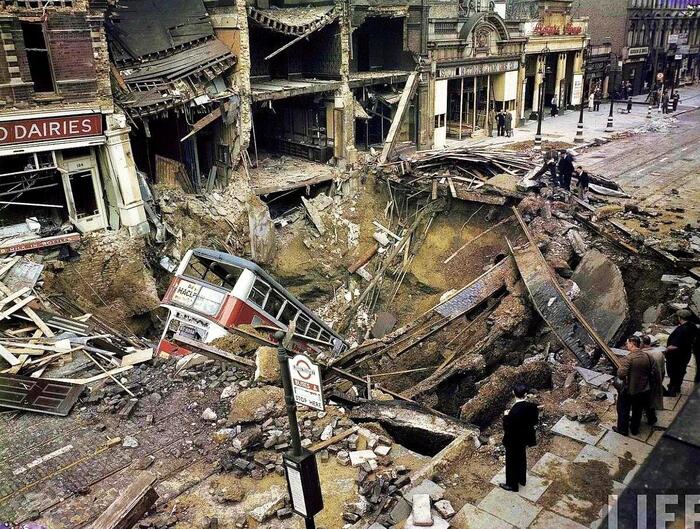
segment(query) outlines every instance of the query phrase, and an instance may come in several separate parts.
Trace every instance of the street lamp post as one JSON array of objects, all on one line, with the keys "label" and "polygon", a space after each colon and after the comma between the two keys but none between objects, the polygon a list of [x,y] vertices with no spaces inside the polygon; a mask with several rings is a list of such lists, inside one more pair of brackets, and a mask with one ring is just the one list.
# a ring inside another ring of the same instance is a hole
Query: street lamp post
[{"label": "street lamp post", "polygon": [[[608,87],[608,92],[610,100],[610,107],[609,114],[605,131],[607,133],[614,132],[614,117],[613,119],[614,111],[614,92]],[[610,68],[609,71],[610,72],[608,84],[614,88],[614,73],[616,68],[617,58],[614,54],[611,54]]]},{"label": "street lamp post", "polygon": [[542,125],[544,101],[544,94],[547,74],[552,71],[547,66],[547,60],[550,50],[547,44],[542,50],[540,55],[544,55],[544,62],[542,70],[542,78],[540,86],[539,103],[538,125],[534,143],[534,148],[541,151],[542,141]]},{"label": "street lamp post", "polygon": [[576,135],[574,139],[574,143],[584,143],[584,138],[583,132],[584,130],[584,90],[586,86],[588,62],[591,52],[590,42],[583,51],[583,75],[581,93],[580,112]]}]

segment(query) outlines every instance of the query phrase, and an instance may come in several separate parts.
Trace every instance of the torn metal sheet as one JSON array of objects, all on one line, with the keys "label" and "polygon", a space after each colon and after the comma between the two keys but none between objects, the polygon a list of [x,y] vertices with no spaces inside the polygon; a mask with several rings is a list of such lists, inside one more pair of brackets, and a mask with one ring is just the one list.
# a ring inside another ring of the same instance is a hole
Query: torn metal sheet
[{"label": "torn metal sheet", "polygon": [[434,310],[439,314],[447,318],[464,313],[472,309],[493,295],[496,291],[517,279],[517,272],[514,260],[510,257],[503,260],[444,302],[436,306]]},{"label": "torn metal sheet", "polygon": [[44,267],[43,264],[37,263],[25,258],[23,258],[11,268],[3,278],[3,282],[11,291],[17,291],[23,288],[27,288],[32,289],[36,284],[40,277]]},{"label": "torn metal sheet", "polygon": [[259,25],[267,29],[283,34],[299,36],[304,34],[317,25],[322,22],[328,23],[327,20],[333,21],[340,15],[334,11],[334,6],[313,6],[289,8],[260,9],[252,6],[248,6],[248,12],[250,19]]},{"label": "torn metal sheet", "polygon": [[582,295],[575,300],[576,306],[606,342],[611,342],[619,332],[629,315],[627,296],[622,275],[617,265],[597,250],[589,250],[584,255],[571,278],[580,288]]},{"label": "torn metal sheet", "polygon": [[38,379],[14,375],[0,375],[0,407],[63,416],[67,416],[82,392],[84,386],[69,383]]}]

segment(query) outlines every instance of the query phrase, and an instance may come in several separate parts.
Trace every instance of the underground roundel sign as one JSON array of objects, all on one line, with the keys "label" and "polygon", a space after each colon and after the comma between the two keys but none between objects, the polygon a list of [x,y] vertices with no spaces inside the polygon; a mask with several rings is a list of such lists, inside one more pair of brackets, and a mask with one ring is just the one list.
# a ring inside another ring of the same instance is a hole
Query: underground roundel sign
[{"label": "underground roundel sign", "polygon": [[294,398],[297,404],[306,406],[321,411],[325,410],[322,388],[322,384],[320,370],[319,366],[313,363],[310,358],[303,354],[299,354],[288,360]]}]

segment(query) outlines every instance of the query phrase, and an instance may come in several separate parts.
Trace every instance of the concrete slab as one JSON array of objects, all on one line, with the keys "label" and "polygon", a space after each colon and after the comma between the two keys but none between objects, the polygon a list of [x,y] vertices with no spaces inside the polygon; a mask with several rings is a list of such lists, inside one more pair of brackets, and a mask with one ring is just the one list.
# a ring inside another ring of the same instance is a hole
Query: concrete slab
[{"label": "concrete slab", "polygon": [[657,416],[657,422],[654,427],[667,429],[675,418],[678,412],[675,410],[658,410],[656,414]]},{"label": "concrete slab", "polygon": [[577,523],[589,523],[589,520],[586,520],[583,513],[589,512],[594,506],[591,502],[577,497],[571,494],[562,494],[552,506],[548,507],[554,512],[565,518],[565,519],[577,521]]},{"label": "concrete slab", "polygon": [[411,503],[413,495],[418,494],[428,494],[433,502],[441,500],[444,495],[445,489],[434,482],[430,480],[425,480],[417,486],[403,494],[404,498]]},{"label": "concrete slab", "polygon": [[[527,477],[527,482],[526,486],[520,486],[517,494],[530,501],[537,502],[547,488],[551,483],[551,480],[544,478],[530,472]],[[490,483],[498,486],[501,483],[505,482],[505,465],[492,479]]]},{"label": "concrete slab", "polygon": [[609,430],[600,441],[597,446],[623,459],[631,459],[638,463],[643,462],[651,451],[652,447],[645,443],[638,440],[623,436],[611,430]]},{"label": "concrete slab", "polygon": [[572,520],[565,518],[560,515],[544,509],[537,517],[534,522],[530,525],[530,529],[586,529],[586,527]]},{"label": "concrete slab", "polygon": [[631,465],[627,462],[621,461],[619,457],[603,449],[590,445],[586,445],[581,451],[573,462],[578,462],[601,461],[608,467],[610,476],[615,479],[622,480],[630,470]]},{"label": "concrete slab", "polygon": [[521,529],[527,529],[542,509],[540,506],[535,505],[516,494],[496,487],[479,503],[478,507],[483,510]]},{"label": "concrete slab", "polygon": [[679,401],[680,400],[680,396],[675,396],[677,397],[663,397],[663,404],[664,410],[673,410]]},{"label": "concrete slab", "polygon": [[570,462],[563,458],[554,454],[547,452],[541,458],[531,469],[532,473],[539,475],[550,480],[561,474],[566,472],[566,469]]},{"label": "concrete slab", "polygon": [[431,511],[431,502],[429,494],[414,494],[412,497],[412,517],[414,525],[421,526],[433,526],[433,517]]},{"label": "concrete slab", "polygon": [[648,445],[654,446],[659,442],[665,431],[659,430],[653,432],[651,436],[646,441]]},{"label": "concrete slab", "polygon": [[605,434],[605,429],[592,424],[582,424],[571,420],[566,417],[562,417],[555,425],[552,429],[553,432],[587,444],[595,445]]},{"label": "concrete slab", "polygon": [[470,504],[465,504],[461,510],[451,520],[451,526],[455,529],[514,529],[514,526],[496,517],[491,514],[476,507]]},{"label": "concrete slab", "polygon": [[432,529],[450,529],[450,523],[438,516],[434,516],[433,519],[432,525],[417,525],[414,521],[412,514],[405,522],[404,529],[422,529],[426,527],[430,527]]},{"label": "concrete slab", "polygon": [[[633,438],[639,440],[643,442],[646,442],[653,432],[653,428],[647,424],[643,423],[640,427],[640,432],[636,435],[629,434]],[[661,412],[662,411],[657,411],[657,418]],[[659,424],[656,425],[659,426]]]}]

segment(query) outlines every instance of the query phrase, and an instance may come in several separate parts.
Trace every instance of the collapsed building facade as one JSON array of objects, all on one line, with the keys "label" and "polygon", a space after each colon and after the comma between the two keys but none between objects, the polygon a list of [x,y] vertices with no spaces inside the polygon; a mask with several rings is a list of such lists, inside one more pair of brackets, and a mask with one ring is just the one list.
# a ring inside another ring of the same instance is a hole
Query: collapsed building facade
[{"label": "collapsed building facade", "polygon": [[81,232],[125,226],[136,235],[148,229],[129,140],[129,131],[124,116],[115,111],[110,84],[110,66],[102,20],[103,3],[82,0],[62,0],[41,5],[37,2],[11,1],[0,2],[0,28],[2,39],[0,59],[0,214],[12,224],[36,216],[43,225],[60,225],[68,222]]}]

